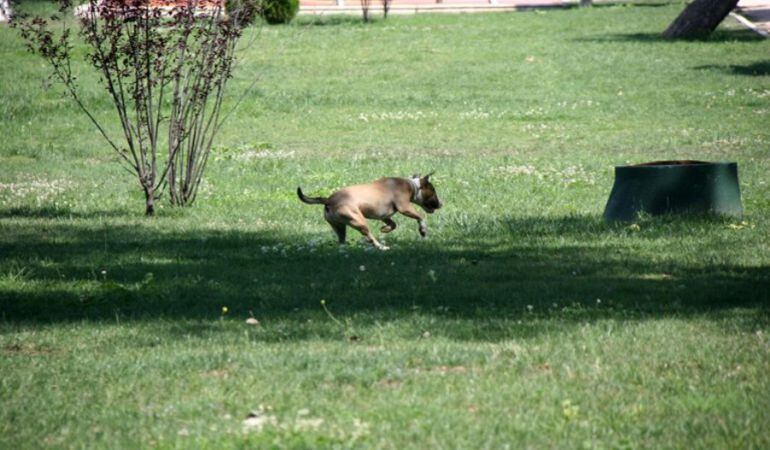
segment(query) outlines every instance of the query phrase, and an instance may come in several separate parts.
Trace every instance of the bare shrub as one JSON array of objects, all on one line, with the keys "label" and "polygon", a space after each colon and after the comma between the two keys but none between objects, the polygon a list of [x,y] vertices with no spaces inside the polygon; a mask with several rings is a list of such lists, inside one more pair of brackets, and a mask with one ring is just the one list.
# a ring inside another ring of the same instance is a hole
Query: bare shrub
[{"label": "bare shrub", "polygon": [[[222,124],[221,108],[227,82],[231,78],[236,44],[241,35],[241,28],[236,20],[225,15],[221,3],[191,0],[166,8],[152,8],[144,0],[89,0],[89,4],[79,7],[77,31],[86,44],[86,59],[98,72],[114,106],[122,134],[121,139],[114,139],[78,94],[78,84],[72,70],[73,53],[70,22],[56,17],[46,19],[39,17],[15,18],[13,23],[25,40],[30,51],[43,57],[49,64],[52,78],[62,83],[70,95],[95,126],[119,158],[121,165],[137,179],[145,196],[145,214],[153,215],[155,202],[167,186],[172,205],[185,206],[193,203],[211,152],[213,141]],[[60,15],[70,10],[70,0],[61,0]]]}]

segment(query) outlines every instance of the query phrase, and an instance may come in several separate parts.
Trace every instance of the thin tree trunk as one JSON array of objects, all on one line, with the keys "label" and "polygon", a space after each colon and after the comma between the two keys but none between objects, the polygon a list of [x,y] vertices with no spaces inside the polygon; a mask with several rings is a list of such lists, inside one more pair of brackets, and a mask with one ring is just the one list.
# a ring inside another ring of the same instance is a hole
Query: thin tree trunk
[{"label": "thin tree trunk", "polygon": [[369,12],[370,4],[371,0],[361,0],[361,4],[363,20],[366,23],[370,22],[369,21]]},{"label": "thin tree trunk", "polygon": [[580,0],[580,4],[579,2],[580,7],[591,7],[593,4],[593,0]]},{"label": "thin tree trunk", "polygon": [[680,14],[669,26],[663,33],[663,36],[670,39],[690,39],[707,37],[710,33],[714,31],[721,22],[737,4],[739,0],[694,0],[692,3],[688,4]]},{"label": "thin tree trunk", "polygon": [[151,186],[150,188],[145,187],[146,205],[145,214],[148,218],[154,215],[154,202],[155,198],[154,194],[154,190]]}]

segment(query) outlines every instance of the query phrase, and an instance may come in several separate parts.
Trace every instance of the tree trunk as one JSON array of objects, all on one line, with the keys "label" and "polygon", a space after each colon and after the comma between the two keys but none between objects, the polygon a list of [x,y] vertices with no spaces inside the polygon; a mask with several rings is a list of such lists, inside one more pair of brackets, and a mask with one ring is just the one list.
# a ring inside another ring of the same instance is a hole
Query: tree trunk
[{"label": "tree trunk", "polygon": [[369,21],[369,9],[371,0],[361,0],[361,4],[363,20],[366,23],[370,22]]},{"label": "tree trunk", "polygon": [[169,156],[169,168],[167,176],[167,183],[169,191],[170,198],[170,202],[173,206],[178,204],[178,193],[176,183],[176,161]]},{"label": "tree trunk", "polygon": [[3,22],[8,21],[11,16],[12,12],[11,13],[10,2],[7,0],[0,0],[0,22]]},{"label": "tree trunk", "polygon": [[688,4],[680,14],[669,26],[663,33],[663,36],[670,39],[694,39],[707,37],[721,22],[737,4],[739,0],[694,0],[692,3]]},{"label": "tree trunk", "polygon": [[582,7],[591,7],[593,4],[593,0],[580,0],[579,4],[581,8]]},{"label": "tree trunk", "polygon": [[145,214],[148,218],[154,215],[154,190],[151,188],[145,188],[146,203],[146,207]]}]

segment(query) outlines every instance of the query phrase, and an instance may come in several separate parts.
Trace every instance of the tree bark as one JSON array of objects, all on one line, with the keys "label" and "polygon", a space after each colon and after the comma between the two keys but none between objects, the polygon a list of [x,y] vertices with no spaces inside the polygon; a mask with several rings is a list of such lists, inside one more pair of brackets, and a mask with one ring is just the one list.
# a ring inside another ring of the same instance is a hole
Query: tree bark
[{"label": "tree bark", "polygon": [[155,200],[154,191],[152,188],[145,188],[146,204],[145,214],[148,218],[154,215],[154,198]]},{"label": "tree bark", "polygon": [[12,13],[9,0],[0,0],[0,22],[4,22],[9,20],[12,14]]},{"label": "tree bark", "polygon": [[670,39],[694,39],[707,37],[721,22],[737,4],[739,0],[695,0],[689,4],[685,8],[663,33],[663,36]]},{"label": "tree bark", "polygon": [[579,4],[581,8],[582,7],[591,7],[593,4],[593,0],[580,0]]}]

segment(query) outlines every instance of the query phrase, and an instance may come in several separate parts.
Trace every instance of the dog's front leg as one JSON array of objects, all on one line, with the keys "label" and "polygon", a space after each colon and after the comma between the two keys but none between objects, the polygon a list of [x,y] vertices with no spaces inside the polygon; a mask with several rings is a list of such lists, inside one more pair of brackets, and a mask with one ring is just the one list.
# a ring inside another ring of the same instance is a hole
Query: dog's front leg
[{"label": "dog's front leg", "polygon": [[387,233],[391,232],[396,229],[397,225],[394,221],[389,218],[385,218],[387,219],[383,219],[383,221],[386,225],[380,228],[381,233]]},{"label": "dog's front leg", "polygon": [[418,229],[421,236],[426,238],[427,232],[427,225],[425,219],[413,208],[411,204],[409,206],[398,212],[406,216],[414,219],[418,221],[419,227]]}]

